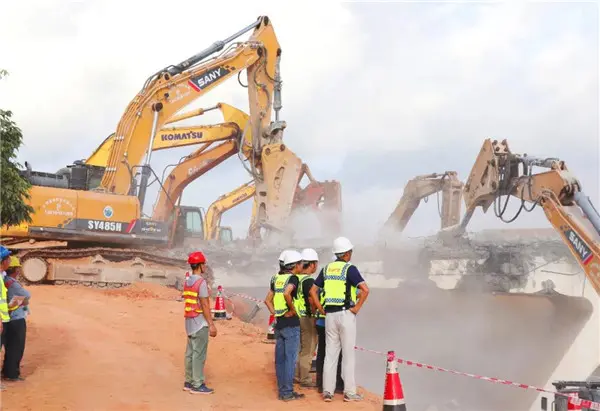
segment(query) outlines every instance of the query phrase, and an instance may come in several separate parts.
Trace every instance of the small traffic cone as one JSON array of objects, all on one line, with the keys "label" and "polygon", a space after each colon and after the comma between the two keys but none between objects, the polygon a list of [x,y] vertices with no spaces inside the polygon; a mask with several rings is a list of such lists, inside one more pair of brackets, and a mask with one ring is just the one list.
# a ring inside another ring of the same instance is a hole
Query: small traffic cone
[{"label": "small traffic cone", "polygon": [[395,351],[388,351],[387,357],[386,374],[383,404],[383,411],[406,411],[406,408],[402,386],[397,369],[397,363],[395,359]]},{"label": "small traffic cone", "polygon": [[316,361],[318,345],[317,346],[315,349],[314,354],[312,360],[311,366],[310,373],[316,373]]},{"label": "small traffic cone", "polygon": [[213,311],[213,316],[215,320],[222,319],[226,319],[227,315],[226,311],[225,306],[224,298],[222,294],[223,291],[222,286],[218,286],[217,291],[217,295],[215,301],[215,307]]},{"label": "small traffic cone", "polygon": [[265,342],[273,343],[275,342],[275,338],[274,327],[275,317],[274,315],[270,315],[269,320],[267,336],[266,337],[267,341]]}]

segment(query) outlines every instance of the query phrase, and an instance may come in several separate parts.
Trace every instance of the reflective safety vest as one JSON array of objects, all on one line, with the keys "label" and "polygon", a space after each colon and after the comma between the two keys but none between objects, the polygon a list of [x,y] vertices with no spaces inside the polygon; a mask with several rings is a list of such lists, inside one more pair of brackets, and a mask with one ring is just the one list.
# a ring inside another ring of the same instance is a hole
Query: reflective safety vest
[{"label": "reflective safety vest", "polygon": [[[321,306],[325,307],[324,306],[325,302],[325,293],[323,289],[321,288],[319,288],[318,294]],[[319,319],[320,318],[324,318],[325,316],[318,310],[316,310],[315,317],[315,318]]]},{"label": "reflective safety vest", "polygon": [[0,320],[3,322],[9,322],[10,318],[8,310],[7,293],[7,286],[6,288],[3,278],[0,282],[1,286],[0,287]]},{"label": "reflective safety vest", "polygon": [[349,308],[356,303],[356,287],[348,285],[346,277],[347,271],[352,265],[343,261],[335,261],[327,265],[324,270],[324,293],[325,291],[324,307],[338,306],[342,307]]},{"label": "reflective safety vest", "polygon": [[302,284],[309,276],[305,274],[300,274],[296,276],[299,278],[299,282],[296,299],[294,301],[294,305],[297,312],[300,317],[304,317],[307,316],[307,309],[306,304],[305,297],[303,293],[303,288]]},{"label": "reflective safety vest", "polygon": [[275,317],[280,317],[284,315],[289,309],[286,301],[284,295],[284,291],[288,284],[292,274],[288,273],[278,274],[274,277],[274,305]]},{"label": "reflective safety vest", "polygon": [[[14,278],[6,276],[4,284],[5,285],[7,292],[7,299],[8,297],[8,290],[12,284],[16,281]],[[10,313],[18,309],[19,307],[19,305],[12,307],[8,307],[8,312]]]},{"label": "reflective safety vest", "polygon": [[199,293],[199,289],[204,279],[201,277],[190,286],[188,286],[187,280],[184,284],[184,289],[182,295],[184,299],[184,317],[189,318],[194,318],[203,313],[198,297]]}]

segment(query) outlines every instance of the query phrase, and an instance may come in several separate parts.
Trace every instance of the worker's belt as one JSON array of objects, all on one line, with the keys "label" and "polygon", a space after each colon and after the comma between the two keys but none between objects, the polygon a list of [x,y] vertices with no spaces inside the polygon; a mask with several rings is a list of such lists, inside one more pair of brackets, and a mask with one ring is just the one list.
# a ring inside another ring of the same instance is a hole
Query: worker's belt
[{"label": "worker's belt", "polygon": [[351,307],[337,306],[328,306],[324,308],[326,314],[330,313],[341,312],[339,311],[344,311],[350,308]]}]

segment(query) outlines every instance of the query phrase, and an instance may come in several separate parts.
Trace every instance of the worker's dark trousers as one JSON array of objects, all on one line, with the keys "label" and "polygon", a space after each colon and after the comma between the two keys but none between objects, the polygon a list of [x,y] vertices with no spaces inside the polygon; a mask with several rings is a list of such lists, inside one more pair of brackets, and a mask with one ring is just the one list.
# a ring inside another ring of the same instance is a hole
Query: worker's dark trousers
[{"label": "worker's dark trousers", "polygon": [[4,378],[15,379],[20,377],[20,364],[24,354],[26,335],[26,319],[20,319],[18,320],[12,320],[9,322],[3,324],[2,341],[5,350],[4,363],[3,361],[2,375]]},{"label": "worker's dark trousers", "polygon": [[[322,392],[323,386],[323,371],[325,358],[326,346],[326,342],[325,327],[316,325],[316,328],[318,336],[317,356],[316,361],[316,382],[319,392]],[[344,388],[343,380],[341,376],[342,358],[342,353],[340,353],[337,370],[336,387],[336,392],[343,392]]]}]

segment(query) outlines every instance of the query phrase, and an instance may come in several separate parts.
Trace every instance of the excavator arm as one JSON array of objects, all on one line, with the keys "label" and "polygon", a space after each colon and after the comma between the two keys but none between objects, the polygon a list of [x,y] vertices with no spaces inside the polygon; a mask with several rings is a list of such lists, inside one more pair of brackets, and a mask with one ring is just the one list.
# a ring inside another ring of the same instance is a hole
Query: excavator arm
[{"label": "excavator arm", "polygon": [[173,169],[163,183],[163,190],[160,190],[158,198],[153,210],[152,220],[162,221],[166,221],[172,213],[177,201],[180,197],[185,187],[198,178],[224,161],[237,153],[237,146],[235,141],[230,140],[209,148],[210,144],[206,144],[188,156]]},{"label": "excavator arm", "polygon": [[[564,161],[552,158],[545,159],[511,153],[506,139],[500,142],[486,138],[464,188],[464,196],[467,212],[461,224],[454,230],[454,234],[462,234],[475,209],[480,205],[485,213],[493,203],[496,216],[502,218],[506,206],[499,205],[501,196],[512,196],[521,200],[521,206],[517,215],[526,208],[526,203],[540,204],[547,218],[580,265],[596,291],[600,296],[600,216],[588,197],[582,191],[580,182],[568,169]],[[540,173],[533,173],[533,167],[540,167],[548,170]],[[505,222],[513,221],[516,216],[510,220]]]},{"label": "excavator arm", "polygon": [[[204,143],[221,141],[233,138],[239,138],[242,134],[238,124],[246,124],[248,115],[225,103],[218,103],[216,106],[205,109],[198,109],[184,115],[176,116],[165,124],[171,124],[186,119],[204,114],[209,111],[215,109],[219,109],[222,113],[227,122],[215,125],[165,127],[158,132],[154,139],[152,147],[152,151],[162,150]],[[85,160],[85,164],[95,166],[106,167],[108,161],[108,157],[114,143],[114,133],[107,137],[99,147]]]},{"label": "excavator arm", "polygon": [[[234,107],[220,102],[217,106],[222,112],[226,128],[233,124],[238,133],[229,137],[230,139],[211,148],[215,140],[209,141],[184,159],[174,167],[163,183],[163,189],[159,191],[158,197],[154,206],[152,218],[161,221],[166,221],[172,213],[176,203],[179,199],[183,191],[189,184],[202,175],[227,159],[238,153],[242,130],[247,129],[248,115]],[[201,114],[205,111],[186,113],[187,118]],[[222,125],[210,126],[214,130],[218,130]],[[184,119],[180,116],[177,121]],[[251,136],[251,131],[246,134]]]},{"label": "excavator arm", "polygon": [[255,193],[254,181],[250,181],[230,192],[221,196],[209,206],[206,212],[204,220],[204,231],[206,240],[219,240],[221,218],[223,213],[253,197]]},{"label": "excavator arm", "polygon": [[449,226],[456,225],[459,221],[460,217],[463,183],[458,179],[456,171],[447,171],[442,174],[436,173],[418,176],[408,181],[404,189],[402,197],[394,210],[384,225],[386,227],[402,232],[418,207],[421,200],[426,198],[431,195],[442,191],[441,227],[445,228]]},{"label": "excavator arm", "polygon": [[[258,138],[268,137],[273,91],[275,87],[275,65],[279,58],[281,50],[268,16],[261,16],[256,22],[223,41],[217,42],[202,52],[174,66],[169,66],[150,77],[142,89],[130,103],[118,125],[108,159],[106,169],[99,188],[110,193],[128,195],[131,188],[131,169],[137,166],[143,166],[142,182],[146,184],[150,173],[148,169],[154,140],[158,131],[188,105],[229,78],[246,69],[248,80],[247,88],[250,102],[251,123],[252,134]],[[250,40],[240,43],[233,43],[223,52],[215,57],[211,55],[224,49],[226,44],[231,42],[243,34],[253,30]],[[144,197],[140,191],[140,203]],[[144,189],[145,184],[141,184],[139,188]]]}]

